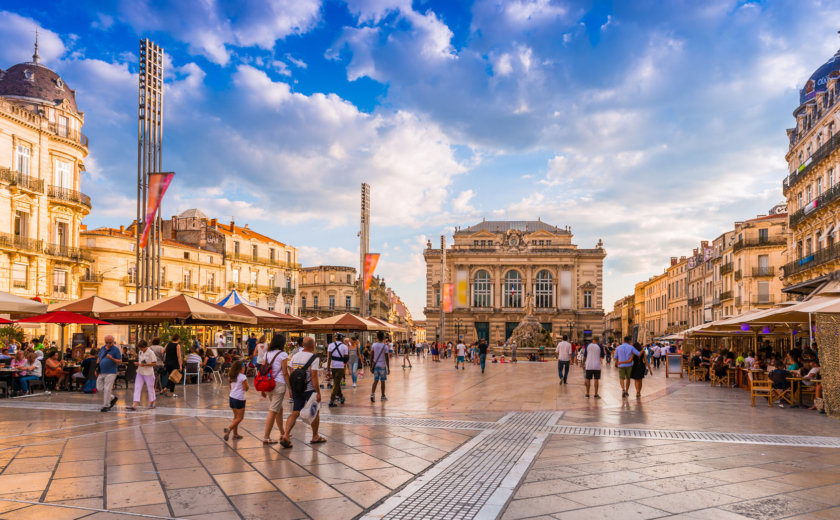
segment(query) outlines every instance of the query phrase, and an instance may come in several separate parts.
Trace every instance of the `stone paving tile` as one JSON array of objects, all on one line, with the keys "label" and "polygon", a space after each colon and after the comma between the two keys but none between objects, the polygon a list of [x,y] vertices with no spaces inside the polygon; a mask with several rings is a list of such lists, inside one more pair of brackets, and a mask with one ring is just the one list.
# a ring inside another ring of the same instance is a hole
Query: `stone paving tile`
[{"label": "stone paving tile", "polygon": [[642,482],[650,479],[651,477],[633,471],[624,470],[612,472],[590,475],[571,476],[565,479],[571,482],[589,488],[597,488],[634,482]]},{"label": "stone paving tile", "polygon": [[228,496],[274,491],[275,489],[271,482],[266,479],[256,471],[243,472],[226,474],[216,474],[213,477],[218,485],[223,491]]},{"label": "stone paving tile", "polygon": [[587,490],[584,486],[577,485],[562,479],[556,479],[554,480],[546,480],[534,482],[528,482],[521,485],[517,490],[514,496],[515,499],[524,498],[530,498],[540,496],[561,494],[569,492]]},{"label": "stone paving tile", "polygon": [[157,480],[155,469],[151,463],[145,463],[141,464],[135,464],[108,466],[106,470],[107,476],[107,482],[111,484]]},{"label": "stone paving tile", "polygon": [[86,510],[57,507],[53,507],[45,505],[33,505],[13,511],[10,519],[17,520],[41,520],[45,519],[54,520],[74,520],[85,517],[90,515],[92,511]]},{"label": "stone paving tile", "polygon": [[58,479],[87,476],[99,475],[103,475],[105,471],[105,467],[102,460],[79,461],[64,462],[63,456],[60,463],[56,466],[53,478]]},{"label": "stone paving tile", "polygon": [[151,462],[151,457],[148,451],[144,449],[142,450],[124,451],[111,453],[107,454],[106,463],[108,466],[117,465],[131,465],[147,463]]},{"label": "stone paving tile", "polygon": [[324,482],[312,476],[290,478],[271,480],[282,493],[295,503],[298,503],[305,500],[310,500],[339,497],[342,495]]},{"label": "stone paving tile", "polygon": [[667,517],[665,517],[671,519],[696,520],[750,520],[750,518],[745,516],[718,508],[707,508],[709,509],[704,509]]},{"label": "stone paving tile", "polygon": [[58,461],[58,456],[46,456],[44,457],[37,457],[21,459],[16,458],[9,463],[3,472],[3,475],[21,474],[25,473],[42,472],[52,472]]},{"label": "stone paving tile", "polygon": [[706,488],[711,491],[718,492],[748,500],[775,495],[800,489],[792,485],[765,479],[758,480],[741,482]]},{"label": "stone paving tile", "polygon": [[583,475],[584,473],[582,470],[565,466],[556,466],[552,467],[533,469],[525,475],[525,482],[531,482],[557,479]]},{"label": "stone paving tile", "polygon": [[[42,492],[47,486],[51,477],[51,472],[33,472],[35,473],[5,475],[7,474],[0,475],[0,489],[5,494],[11,494],[25,492]],[[13,496],[9,498],[18,498]]]},{"label": "stone paving tile", "polygon": [[768,479],[772,477],[776,477],[781,475],[781,473],[754,467],[742,467],[738,468],[732,468],[724,470],[703,473],[703,475],[708,477],[713,478],[727,482],[734,483],[758,479]]},{"label": "stone paving tile", "polygon": [[200,467],[201,464],[197,458],[191,453],[183,453],[179,454],[160,454],[154,456],[154,464],[158,471],[169,469],[176,469],[192,467]]},{"label": "stone paving tile", "polygon": [[799,499],[786,495],[776,495],[778,496],[766,497],[749,501],[743,501],[719,507],[722,509],[739,514],[755,520],[773,520],[790,516],[826,509],[826,504],[812,501]]},{"label": "stone paving tile", "polygon": [[392,489],[396,489],[413,477],[411,473],[407,472],[395,467],[388,468],[382,468],[366,470],[363,470],[362,473],[384,485]]},{"label": "stone paving tile", "polygon": [[367,470],[381,468],[387,468],[392,467],[390,464],[378,458],[368,455],[359,453],[361,454],[339,455],[335,455],[333,458],[338,461],[343,463],[357,470]]},{"label": "stone paving tile", "polygon": [[315,520],[349,520],[354,518],[364,510],[345,497],[340,498],[330,498],[326,499],[300,502],[297,505],[310,516]]},{"label": "stone paving tile", "polygon": [[166,490],[213,485],[213,479],[207,471],[200,467],[190,468],[170,469],[159,471],[158,476]]},{"label": "stone paving tile", "polygon": [[343,484],[335,484],[334,487],[346,496],[364,508],[368,508],[390,493],[390,489],[372,480],[365,480],[367,481],[345,483]]},{"label": "stone paving tile", "polygon": [[577,491],[561,494],[562,497],[587,506],[598,506],[613,503],[630,501],[660,495],[657,491],[641,487],[635,484],[623,484],[621,485]]},{"label": "stone paving tile", "polygon": [[515,500],[510,503],[501,517],[504,520],[513,520],[541,515],[548,515],[568,510],[580,508],[582,504],[557,496],[542,496],[538,497]]},{"label": "stone paving tile", "polygon": [[[0,499],[0,514],[5,514],[28,506],[29,505],[17,502],[4,501]],[[13,515],[6,515],[7,518]]]},{"label": "stone paving tile", "polygon": [[312,474],[319,478],[328,484],[332,485],[350,482],[367,481],[369,477],[343,464],[324,464],[322,465],[312,466],[309,468]]},{"label": "stone paving tile", "polygon": [[392,458],[387,459],[389,463],[399,468],[415,474],[419,473],[433,464],[433,463],[417,457],[410,456],[406,457]]},{"label": "stone paving tile", "polygon": [[682,513],[695,510],[710,508],[741,501],[739,498],[721,493],[702,489],[697,489],[678,493],[662,495],[651,498],[637,500],[636,502],[671,513]]},{"label": "stone paving tile", "polygon": [[50,485],[44,502],[53,502],[80,498],[99,497],[103,496],[103,478],[100,476],[88,476],[86,477],[67,478],[58,480],[53,480]]},{"label": "stone paving tile", "polygon": [[840,484],[830,485],[801,490],[787,493],[787,496],[793,497],[804,500],[812,501],[824,504],[828,506],[840,506]]},{"label": "stone paving tile", "polygon": [[836,507],[817,511],[812,511],[806,514],[788,517],[788,520],[835,520],[840,518],[840,507]]},{"label": "stone paving tile", "polygon": [[173,512],[176,517],[183,517],[189,515],[202,515],[206,514],[233,510],[231,503],[218,486],[202,486],[200,487],[186,488],[167,491],[168,500]]},{"label": "stone paving tile", "polygon": [[276,518],[286,520],[294,520],[307,518],[306,514],[295,505],[277,491],[272,492],[258,493],[231,497],[231,501],[244,520],[265,520],[271,518]]},{"label": "stone paving tile", "polygon": [[798,485],[803,488],[809,487],[813,487],[832,484],[840,482],[840,471],[814,471],[812,472],[803,472],[773,477],[770,477],[770,480],[796,485]]},{"label": "stone paving tile", "polygon": [[251,466],[241,458],[237,456],[226,456],[207,459],[203,459],[202,462],[204,468],[212,474],[231,473],[251,470]]},{"label": "stone paving tile", "polygon": [[555,519],[564,520],[609,520],[624,519],[644,520],[663,517],[668,515],[664,511],[635,502],[621,503],[568,511],[553,515]]},{"label": "stone paving tile", "polygon": [[113,509],[139,506],[166,503],[166,499],[159,482],[156,480],[152,481],[132,482],[127,483],[113,484],[109,483],[106,487],[106,508]]},{"label": "stone paving tile", "polygon": [[662,494],[666,494],[716,486],[724,485],[726,482],[703,475],[693,474],[664,479],[650,480],[638,483],[639,486],[655,490]]}]

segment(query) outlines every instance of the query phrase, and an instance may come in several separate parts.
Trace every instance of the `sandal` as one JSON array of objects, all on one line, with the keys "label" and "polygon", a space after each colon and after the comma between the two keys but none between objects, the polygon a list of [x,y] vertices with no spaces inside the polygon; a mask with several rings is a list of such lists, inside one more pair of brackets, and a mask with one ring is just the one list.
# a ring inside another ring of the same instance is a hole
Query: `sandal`
[{"label": "sandal", "polygon": [[126,409],[132,411],[136,411],[137,409],[134,405],[126,407]]},{"label": "sandal", "polygon": [[236,434],[234,434],[232,438],[236,440],[243,439],[243,436]]},{"label": "sandal", "polygon": [[225,428],[223,437],[225,441],[228,441],[229,439],[230,434],[230,430],[229,428]]},{"label": "sandal", "polygon": [[327,442],[327,439],[321,436],[317,437],[319,438],[310,441],[310,444],[314,444],[325,443]]},{"label": "sandal", "polygon": [[262,443],[264,444],[262,445],[270,445],[277,444],[278,442],[278,441],[271,439],[263,439]]},{"label": "sandal", "polygon": [[280,439],[279,443],[284,449],[288,449],[293,447],[292,443],[290,441],[282,439]]}]

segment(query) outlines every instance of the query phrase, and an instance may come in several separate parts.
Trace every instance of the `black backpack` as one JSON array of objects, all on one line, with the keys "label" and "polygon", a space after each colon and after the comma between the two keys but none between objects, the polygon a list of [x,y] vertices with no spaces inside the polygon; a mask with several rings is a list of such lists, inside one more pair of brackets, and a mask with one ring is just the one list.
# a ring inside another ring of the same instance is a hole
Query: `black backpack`
[{"label": "black backpack", "polygon": [[319,357],[313,354],[305,364],[303,367],[297,368],[292,371],[289,376],[289,384],[291,392],[298,395],[302,394],[306,391],[307,383],[307,371],[314,360]]}]

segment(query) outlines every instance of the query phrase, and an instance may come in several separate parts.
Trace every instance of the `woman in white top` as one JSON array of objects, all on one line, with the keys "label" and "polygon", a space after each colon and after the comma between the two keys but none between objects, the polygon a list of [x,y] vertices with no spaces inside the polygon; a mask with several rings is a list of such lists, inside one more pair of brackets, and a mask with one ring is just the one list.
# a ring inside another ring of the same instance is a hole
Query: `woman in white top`
[{"label": "woman in white top", "polygon": [[268,351],[268,345],[266,341],[266,336],[262,335],[259,340],[256,346],[255,351],[257,363],[257,367],[263,364],[265,360],[267,349]]},{"label": "woman in white top", "polygon": [[231,390],[229,396],[229,403],[234,415],[233,420],[228,427],[224,429],[224,440],[227,441],[232,431],[234,440],[244,438],[238,434],[238,426],[244,418],[245,408],[246,403],[245,394],[248,390],[248,380],[244,373],[244,367],[241,360],[237,360],[233,362],[228,375],[231,382]]},{"label": "woman in white top", "polygon": [[136,410],[141,400],[142,390],[144,385],[146,386],[150,409],[155,408],[155,378],[154,371],[157,364],[157,356],[148,346],[147,341],[140,339],[137,345],[138,354],[137,365],[137,370],[134,387],[134,392],[133,403],[129,410]]}]

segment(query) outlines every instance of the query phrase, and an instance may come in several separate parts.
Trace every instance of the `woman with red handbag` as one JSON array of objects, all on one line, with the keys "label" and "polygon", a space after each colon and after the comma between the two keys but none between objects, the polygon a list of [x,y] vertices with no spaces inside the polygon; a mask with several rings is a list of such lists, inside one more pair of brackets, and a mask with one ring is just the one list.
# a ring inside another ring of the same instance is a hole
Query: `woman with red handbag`
[{"label": "woman with red handbag", "polygon": [[288,362],[289,356],[284,350],[286,340],[284,335],[275,335],[272,340],[265,354],[265,360],[256,377],[254,383],[255,389],[261,392],[262,398],[270,398],[268,415],[266,419],[264,437],[262,442],[266,445],[275,444],[279,441],[271,440],[271,432],[276,423],[282,437],[284,433],[283,412],[283,401],[286,393],[287,385],[283,375],[285,366]]}]

